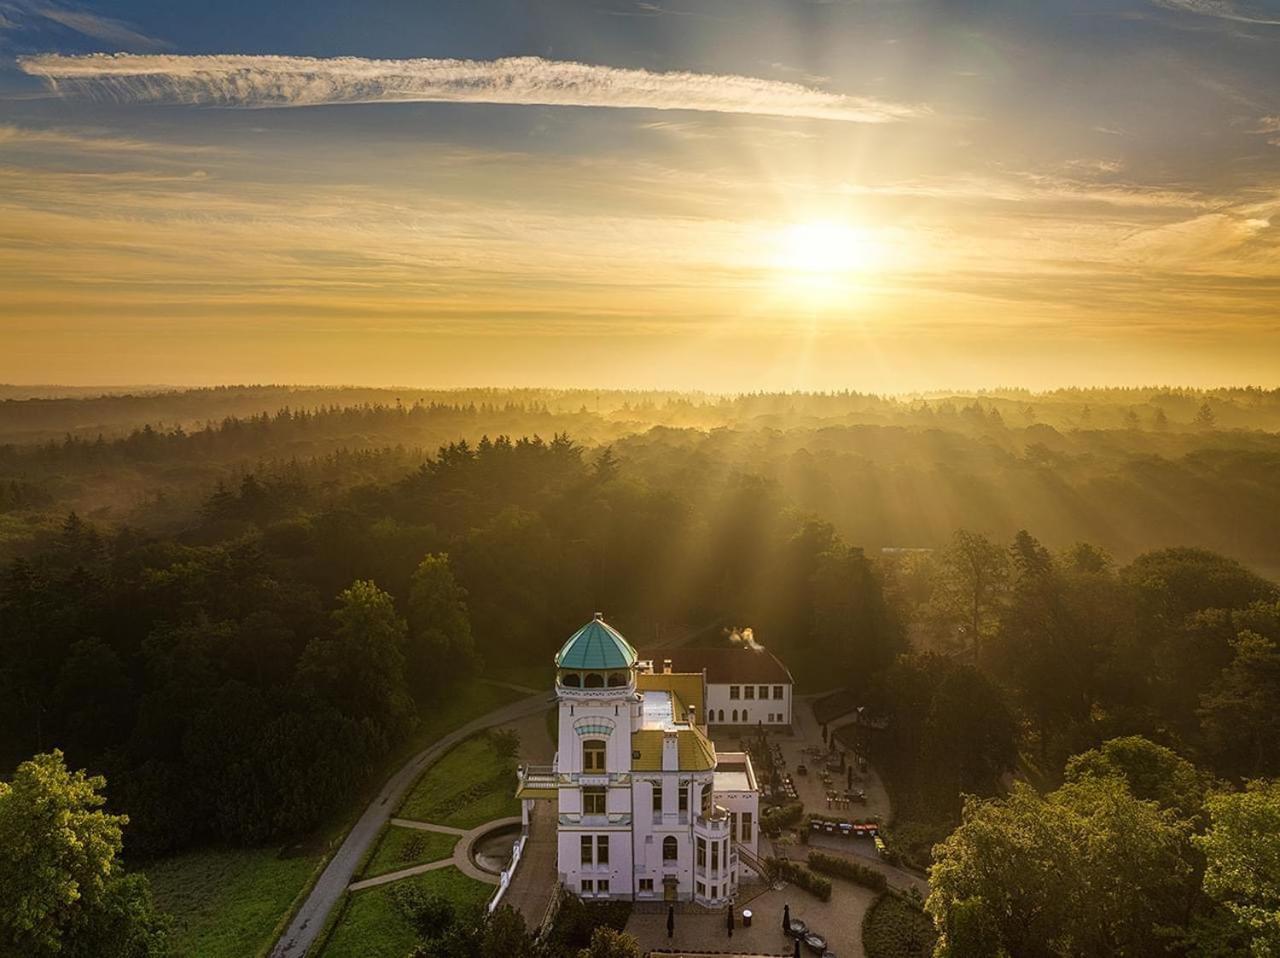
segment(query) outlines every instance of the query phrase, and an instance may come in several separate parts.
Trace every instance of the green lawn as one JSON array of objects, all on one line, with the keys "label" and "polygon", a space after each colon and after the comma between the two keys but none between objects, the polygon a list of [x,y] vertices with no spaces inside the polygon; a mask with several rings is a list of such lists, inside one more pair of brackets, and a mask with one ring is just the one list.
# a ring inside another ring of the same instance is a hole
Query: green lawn
[{"label": "green lawn", "polygon": [[[397,753],[400,758],[394,766],[399,767],[409,756],[427,747],[450,732],[487,712],[527,697],[525,693],[473,680],[463,687],[450,687],[435,700],[424,704],[419,723],[406,747]],[[550,696],[550,684],[546,692]]]},{"label": "green lawn", "polygon": [[521,809],[514,795],[513,761],[497,755],[488,736],[481,734],[468,739],[456,746],[426,771],[413,788],[398,812],[398,817],[462,828],[473,828],[493,819],[518,815]]},{"label": "green lawn", "polygon": [[143,869],[151,881],[159,906],[176,919],[179,953],[184,958],[251,958],[270,947],[274,930],[319,863],[319,854],[280,859],[275,849],[231,849],[189,852],[152,863]]},{"label": "green lawn", "polygon": [[459,840],[458,836],[388,825],[383,830],[373,854],[359,874],[361,878],[373,877],[415,865],[437,861],[450,857]]},{"label": "green lawn", "polygon": [[460,906],[485,903],[492,895],[496,887],[471,879],[452,866],[402,880],[391,885],[380,886],[351,894],[346,899],[342,915],[320,952],[321,958],[404,958],[417,942],[417,936],[389,896],[388,889],[405,883],[416,883],[431,892],[445,896]]}]

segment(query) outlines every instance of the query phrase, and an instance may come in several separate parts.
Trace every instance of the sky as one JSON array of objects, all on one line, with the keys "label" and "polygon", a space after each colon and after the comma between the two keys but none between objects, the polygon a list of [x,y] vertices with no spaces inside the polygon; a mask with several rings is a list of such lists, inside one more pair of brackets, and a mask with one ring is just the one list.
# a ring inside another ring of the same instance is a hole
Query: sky
[{"label": "sky", "polygon": [[948,388],[1132,384],[1280,386],[1280,0],[329,0],[245,2],[0,0],[0,382],[84,384],[273,382],[431,386],[479,385],[907,391]]}]

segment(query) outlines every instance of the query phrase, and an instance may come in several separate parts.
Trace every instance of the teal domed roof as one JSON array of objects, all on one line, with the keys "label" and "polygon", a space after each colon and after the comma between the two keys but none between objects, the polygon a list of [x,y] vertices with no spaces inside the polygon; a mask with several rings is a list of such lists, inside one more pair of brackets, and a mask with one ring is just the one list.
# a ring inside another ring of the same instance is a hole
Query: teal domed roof
[{"label": "teal domed roof", "polygon": [[562,669],[585,670],[594,669],[603,670],[632,668],[636,663],[639,655],[621,634],[604,622],[602,613],[596,613],[595,618],[577,631],[568,639],[556,655],[556,667]]}]

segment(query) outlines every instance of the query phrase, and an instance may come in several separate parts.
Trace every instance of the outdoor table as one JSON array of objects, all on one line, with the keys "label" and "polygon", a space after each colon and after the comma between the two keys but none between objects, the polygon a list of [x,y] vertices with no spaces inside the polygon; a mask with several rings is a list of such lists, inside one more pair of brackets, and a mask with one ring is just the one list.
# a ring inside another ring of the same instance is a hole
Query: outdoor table
[{"label": "outdoor table", "polygon": [[742,922],[744,928],[751,926],[753,914],[750,909],[743,909],[742,914]]}]

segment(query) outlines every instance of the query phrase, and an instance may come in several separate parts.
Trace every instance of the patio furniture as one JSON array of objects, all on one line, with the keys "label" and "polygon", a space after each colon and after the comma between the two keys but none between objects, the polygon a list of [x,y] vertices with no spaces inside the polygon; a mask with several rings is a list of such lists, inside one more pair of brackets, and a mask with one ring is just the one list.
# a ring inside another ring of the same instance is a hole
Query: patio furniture
[{"label": "patio furniture", "polygon": [[753,914],[750,909],[743,909],[742,914],[742,919],[743,927],[747,928],[751,927]]},{"label": "patio furniture", "polygon": [[800,919],[793,917],[790,920],[790,928],[788,934],[792,937],[798,939],[802,939],[807,935],[809,931],[807,923]]},{"label": "patio furniture", "polygon": [[804,936],[804,941],[807,947],[813,952],[820,955],[827,950],[827,942],[825,938],[816,932],[811,931]]}]

